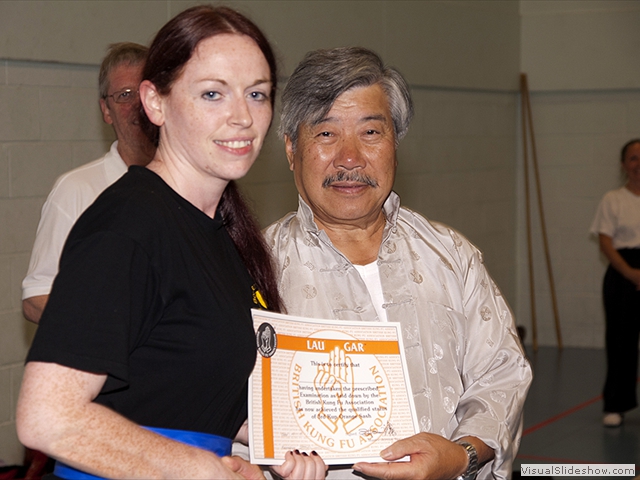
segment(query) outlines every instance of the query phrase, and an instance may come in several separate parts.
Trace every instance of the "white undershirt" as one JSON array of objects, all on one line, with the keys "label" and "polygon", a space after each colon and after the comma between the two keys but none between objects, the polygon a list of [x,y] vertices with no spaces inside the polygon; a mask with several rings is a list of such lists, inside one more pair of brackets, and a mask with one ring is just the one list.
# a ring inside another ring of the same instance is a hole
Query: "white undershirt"
[{"label": "white undershirt", "polygon": [[380,279],[380,275],[377,263],[376,261],[366,265],[353,265],[359,273],[365,284],[373,301],[373,305],[380,320],[383,321],[388,321],[386,310],[383,306],[384,302],[384,298]]}]

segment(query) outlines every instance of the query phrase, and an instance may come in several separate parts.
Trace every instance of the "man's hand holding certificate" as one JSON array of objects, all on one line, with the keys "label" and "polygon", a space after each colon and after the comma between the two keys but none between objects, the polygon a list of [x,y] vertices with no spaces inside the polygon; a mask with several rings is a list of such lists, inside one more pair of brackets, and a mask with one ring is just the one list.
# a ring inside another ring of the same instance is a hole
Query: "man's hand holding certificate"
[{"label": "man's hand holding certificate", "polygon": [[362,462],[381,462],[379,452],[397,440],[414,435],[418,430],[414,406],[405,363],[399,324],[375,322],[352,322],[310,319],[253,310],[258,354],[257,363],[250,380],[249,401],[250,455],[253,463],[272,465],[281,464],[287,451],[298,449],[317,452],[328,465]]}]

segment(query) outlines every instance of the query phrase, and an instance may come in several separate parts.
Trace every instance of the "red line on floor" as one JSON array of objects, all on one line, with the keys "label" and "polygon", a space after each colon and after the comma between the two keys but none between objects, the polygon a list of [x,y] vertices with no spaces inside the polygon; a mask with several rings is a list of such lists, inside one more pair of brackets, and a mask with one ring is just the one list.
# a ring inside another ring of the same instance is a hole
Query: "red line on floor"
[{"label": "red line on floor", "polygon": [[544,421],[530,427],[524,430],[522,434],[523,437],[537,430],[557,421],[590,405],[601,400],[603,395],[598,395],[598,396],[584,402],[567,410]]}]

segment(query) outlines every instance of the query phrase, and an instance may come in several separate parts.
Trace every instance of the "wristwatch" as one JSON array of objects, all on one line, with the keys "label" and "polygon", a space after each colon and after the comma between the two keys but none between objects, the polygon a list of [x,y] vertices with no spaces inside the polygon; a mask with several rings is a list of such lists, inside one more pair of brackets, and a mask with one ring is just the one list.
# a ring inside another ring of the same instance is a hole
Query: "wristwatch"
[{"label": "wristwatch", "polygon": [[475,480],[477,476],[478,470],[478,457],[477,452],[475,448],[472,444],[462,441],[456,441],[455,443],[461,445],[465,450],[468,457],[468,464],[467,469],[464,474],[458,476],[456,480]]}]

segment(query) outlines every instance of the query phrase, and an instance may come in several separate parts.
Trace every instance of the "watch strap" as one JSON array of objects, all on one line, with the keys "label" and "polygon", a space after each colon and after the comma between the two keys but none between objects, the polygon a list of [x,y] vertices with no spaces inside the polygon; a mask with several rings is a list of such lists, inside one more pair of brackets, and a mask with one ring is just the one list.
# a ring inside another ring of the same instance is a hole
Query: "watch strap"
[{"label": "watch strap", "polygon": [[454,442],[458,444],[464,448],[468,458],[468,464],[467,469],[464,474],[460,475],[456,480],[475,480],[477,476],[478,470],[478,456],[475,447],[471,444],[467,442],[461,441]]}]

